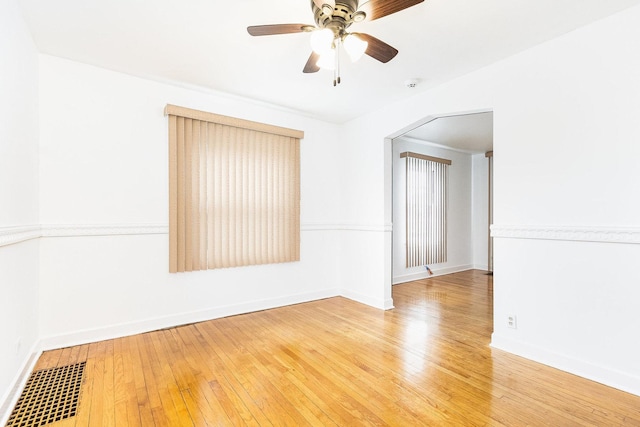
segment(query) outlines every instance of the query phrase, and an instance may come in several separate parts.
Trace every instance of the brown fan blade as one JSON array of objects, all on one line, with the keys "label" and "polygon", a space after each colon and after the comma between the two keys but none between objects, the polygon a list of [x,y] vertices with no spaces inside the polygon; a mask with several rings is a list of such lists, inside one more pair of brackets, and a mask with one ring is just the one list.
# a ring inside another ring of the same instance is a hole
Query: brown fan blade
[{"label": "brown fan blade", "polygon": [[248,33],[253,36],[258,36],[273,35],[284,34],[297,33],[307,31],[310,26],[306,24],[274,24],[272,25],[267,25],[249,26],[247,29]]},{"label": "brown fan blade", "polygon": [[314,73],[320,70],[320,67],[317,66],[317,63],[320,57],[320,55],[315,52],[312,52],[303,70],[303,73]]},{"label": "brown fan blade", "polygon": [[363,33],[352,33],[368,43],[367,50],[364,52],[368,55],[381,62],[386,63],[392,59],[398,54],[398,50],[394,48],[386,43],[370,35]]},{"label": "brown fan blade", "polygon": [[360,5],[359,10],[365,12],[367,21],[378,19],[383,17],[403,10],[423,2],[425,0],[370,0]]}]

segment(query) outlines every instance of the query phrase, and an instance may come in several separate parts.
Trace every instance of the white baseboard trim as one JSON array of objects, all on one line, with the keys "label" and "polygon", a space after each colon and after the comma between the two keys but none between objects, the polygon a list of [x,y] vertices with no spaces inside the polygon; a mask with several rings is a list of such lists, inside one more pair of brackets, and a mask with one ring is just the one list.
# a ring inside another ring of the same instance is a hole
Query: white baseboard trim
[{"label": "white baseboard trim", "polygon": [[594,364],[589,362],[564,355],[509,338],[494,334],[492,336],[491,347],[511,353],[557,369],[636,395],[640,397],[640,376],[634,376],[624,372]]},{"label": "white baseboard trim", "polygon": [[39,358],[43,351],[38,350],[39,346],[36,342],[29,353],[29,355],[22,365],[22,369],[20,369],[13,381],[10,384],[9,388],[0,399],[0,425],[5,426],[19,398],[21,393]]},{"label": "white baseboard trim", "polygon": [[45,337],[40,340],[40,348],[45,351],[117,338],[167,328],[225,317],[258,311],[333,297],[341,295],[337,289],[300,294],[233,305],[213,308],[194,312],[179,314],[98,328],[77,331],[65,334]]},{"label": "white baseboard trim", "polygon": [[384,310],[388,310],[393,308],[393,299],[380,299],[372,298],[368,296],[355,292],[347,290],[342,290],[340,295],[344,297],[363,304],[379,309]]},{"label": "white baseboard trim", "polygon": [[434,277],[455,273],[469,270],[474,269],[474,265],[462,265],[458,266],[443,268],[436,268],[432,269],[433,275],[429,275],[429,274],[426,270],[415,273],[397,276],[393,277],[393,285]]}]

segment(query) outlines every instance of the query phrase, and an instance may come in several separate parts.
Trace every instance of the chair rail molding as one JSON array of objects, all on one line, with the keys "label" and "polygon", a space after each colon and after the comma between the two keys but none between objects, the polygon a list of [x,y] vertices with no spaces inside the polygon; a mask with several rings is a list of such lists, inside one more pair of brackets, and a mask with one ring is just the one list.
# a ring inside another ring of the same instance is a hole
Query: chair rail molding
[{"label": "chair rail molding", "polygon": [[306,222],[301,224],[301,231],[354,231],[377,232],[392,232],[392,224],[376,224],[354,223],[334,223]]},{"label": "chair rail molding", "polygon": [[84,224],[42,225],[42,237],[71,237],[94,236],[140,235],[161,234],[168,234],[168,224],[144,224],[138,223],[128,224]]},{"label": "chair rail molding", "polygon": [[0,247],[19,243],[34,239],[46,237],[69,237],[102,236],[143,235],[168,234],[168,224],[137,224],[65,224],[52,225],[48,224],[40,225],[30,225],[6,227],[0,227]]},{"label": "chair rail molding", "polygon": [[39,225],[24,225],[22,226],[0,227],[0,247],[16,244],[41,237],[42,231],[42,227]]},{"label": "chair rail molding", "polygon": [[615,243],[634,244],[640,244],[640,227],[618,227],[584,226],[512,225],[505,225],[495,224],[491,226],[491,236],[495,238],[519,239],[556,240],[569,241]]},{"label": "chair rail molding", "polygon": [[[168,223],[122,223],[120,224],[55,224],[29,225],[5,227],[0,227],[0,247],[11,245],[34,239],[43,238],[70,237],[103,236],[148,235],[168,234]],[[348,231],[371,232],[391,232],[392,224],[375,224],[308,222],[301,224],[301,231],[309,232],[326,231]]]}]

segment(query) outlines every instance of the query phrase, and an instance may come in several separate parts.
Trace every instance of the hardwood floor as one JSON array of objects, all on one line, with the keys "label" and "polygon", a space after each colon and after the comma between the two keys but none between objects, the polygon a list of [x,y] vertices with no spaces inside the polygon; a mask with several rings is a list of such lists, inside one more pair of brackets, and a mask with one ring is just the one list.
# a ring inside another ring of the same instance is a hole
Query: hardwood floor
[{"label": "hardwood floor", "polygon": [[479,271],[471,271],[394,286],[394,310],[383,312],[343,298],[334,298],[232,317],[44,353],[37,364],[36,370],[87,361],[77,416],[50,425],[54,426],[116,426],[295,425],[498,426],[550,425],[555,426],[589,426],[640,425],[640,398],[488,347],[492,328],[492,278]]}]

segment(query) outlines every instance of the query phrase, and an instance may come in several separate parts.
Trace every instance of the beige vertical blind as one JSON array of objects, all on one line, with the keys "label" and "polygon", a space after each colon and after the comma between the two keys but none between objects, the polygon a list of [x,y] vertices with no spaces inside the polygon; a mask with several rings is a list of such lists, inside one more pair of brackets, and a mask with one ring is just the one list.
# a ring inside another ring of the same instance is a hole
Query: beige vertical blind
[{"label": "beige vertical blind", "polygon": [[452,164],[450,160],[443,159],[407,152],[400,155],[406,159],[406,268],[446,262],[447,258],[447,195],[448,165]]},{"label": "beige vertical blind", "polygon": [[169,157],[170,209],[169,215],[170,273],[261,264],[297,261],[300,257],[300,158],[299,142],[304,132],[168,105],[164,111],[169,118]]}]

